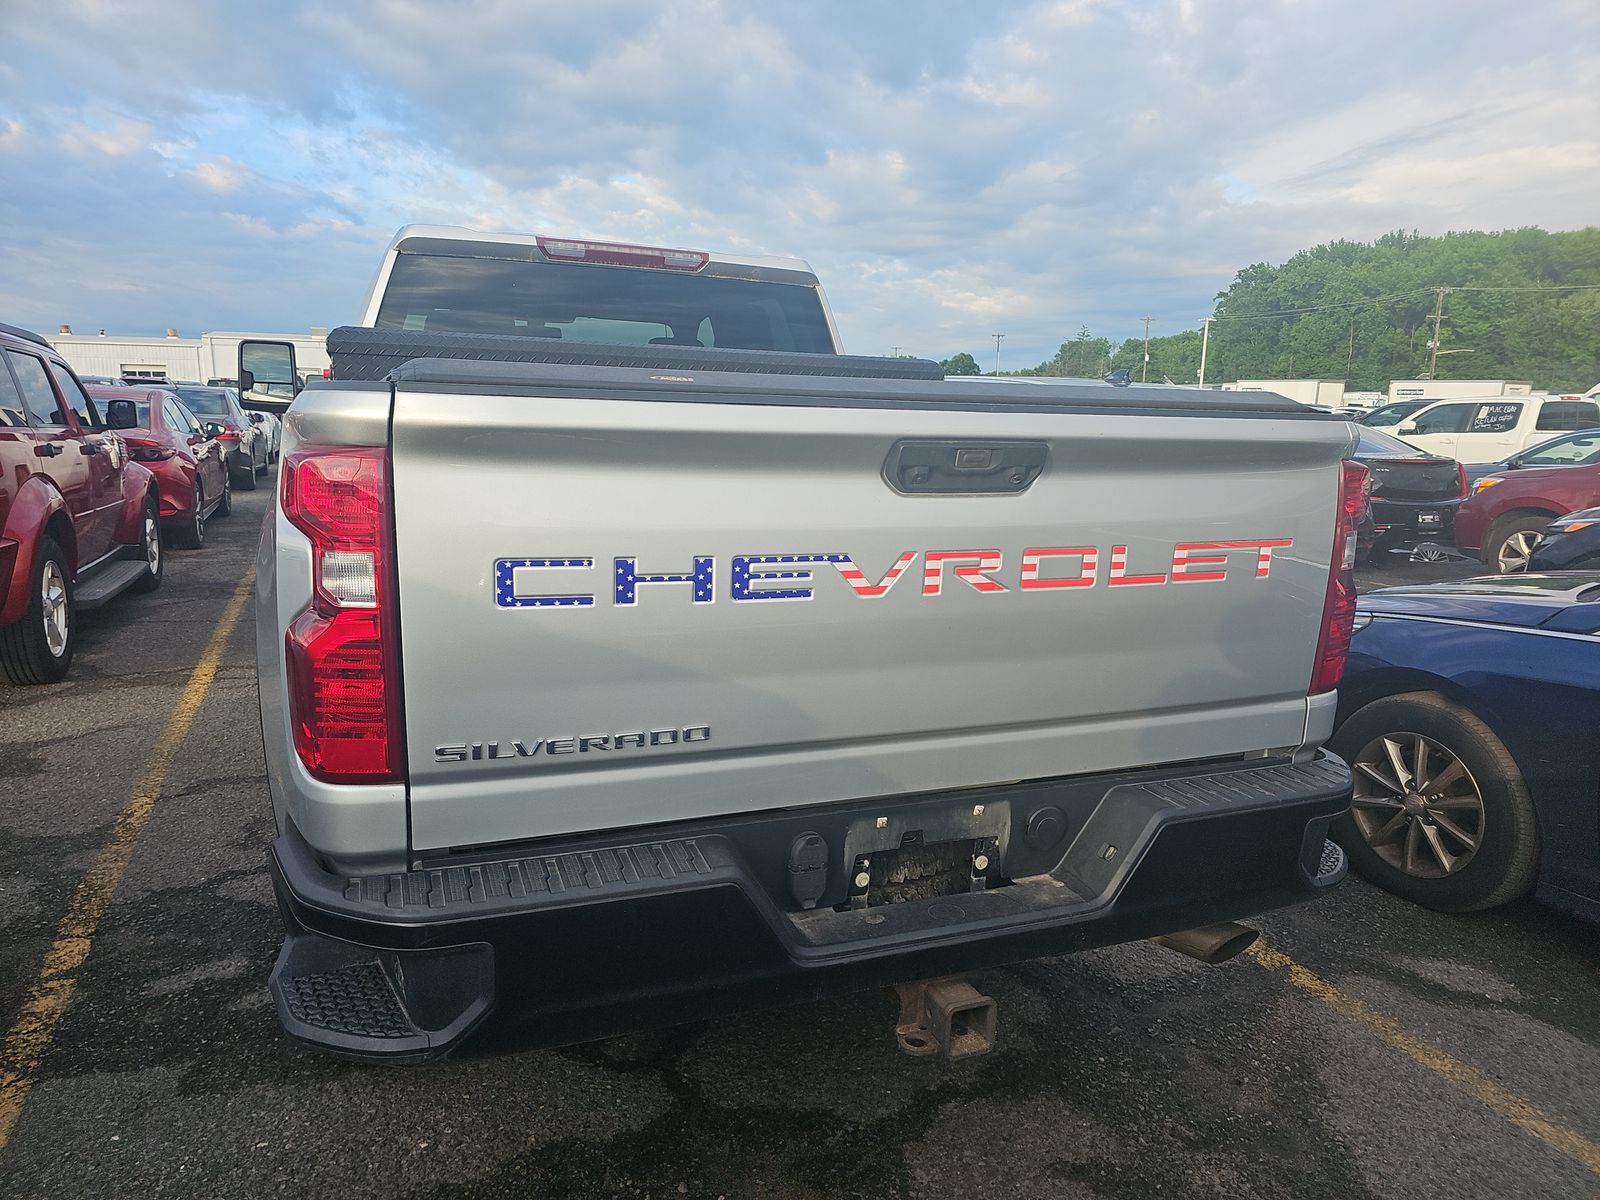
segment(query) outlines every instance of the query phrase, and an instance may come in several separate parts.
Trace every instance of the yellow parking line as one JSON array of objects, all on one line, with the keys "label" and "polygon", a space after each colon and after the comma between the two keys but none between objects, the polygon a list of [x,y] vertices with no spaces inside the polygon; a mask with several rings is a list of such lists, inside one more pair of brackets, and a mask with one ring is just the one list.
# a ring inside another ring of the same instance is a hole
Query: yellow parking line
[{"label": "yellow parking line", "polygon": [[1268,970],[1286,972],[1289,982],[1341,1015],[1358,1022],[1413,1061],[1456,1085],[1506,1120],[1600,1175],[1600,1145],[1545,1115],[1539,1108],[1498,1084],[1485,1073],[1461,1061],[1405,1030],[1402,1026],[1277,951],[1258,941],[1245,952]]},{"label": "yellow parking line", "polygon": [[111,837],[80,882],[17,1018],[0,1045],[0,1150],[4,1150],[33,1083],[33,1076],[75,991],[78,971],[89,953],[93,936],[126,869],[139,836],[151,816],[175,756],[182,745],[215,678],[229,639],[239,620],[254,583],[255,573],[253,565],[237,586],[171,714],[136,786],[114,821]]}]

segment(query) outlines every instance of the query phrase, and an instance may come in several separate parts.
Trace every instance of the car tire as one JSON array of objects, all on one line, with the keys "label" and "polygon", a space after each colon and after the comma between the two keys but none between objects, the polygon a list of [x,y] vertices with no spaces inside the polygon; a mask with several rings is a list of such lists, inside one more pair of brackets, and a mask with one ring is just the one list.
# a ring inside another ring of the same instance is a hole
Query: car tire
[{"label": "car tire", "polygon": [[232,486],[232,473],[225,469],[222,476],[223,493],[220,502],[212,515],[216,517],[226,517],[230,515],[232,510],[231,500]]},{"label": "car tire", "polygon": [[146,569],[130,587],[131,591],[138,593],[149,593],[159,589],[164,572],[165,549],[158,503],[154,497],[149,497],[146,502],[143,518],[139,548]]},{"label": "car tire", "polygon": [[201,485],[197,479],[194,490],[192,514],[181,524],[174,529],[174,544],[180,548],[189,549],[201,549],[204,543],[204,521],[202,516],[204,509],[204,497]]},{"label": "car tire", "polygon": [[1526,570],[1528,557],[1542,538],[1543,531],[1554,518],[1541,514],[1522,514],[1503,518],[1493,525],[1484,541],[1482,556],[1486,565],[1497,574],[1515,573]]},{"label": "car tire", "polygon": [[[1374,884],[1425,907],[1448,913],[1497,907],[1527,892],[1534,882],[1538,852],[1537,819],[1529,791],[1514,758],[1490,728],[1469,711],[1432,692],[1416,692],[1379,699],[1354,712],[1337,730],[1329,746],[1350,763],[1357,778],[1352,808],[1334,823],[1333,837],[1345,850],[1354,869]],[[1421,740],[1425,785],[1412,791]],[[1401,778],[1392,747],[1398,749],[1399,767],[1410,768],[1411,780]]]},{"label": "car tire", "polygon": [[243,467],[236,472],[237,485],[240,490],[253,491],[257,485],[253,462],[247,461]]},{"label": "car tire", "polygon": [[[21,685],[34,685],[58,682],[68,673],[75,648],[75,611],[72,598],[73,588],[70,570],[63,549],[52,539],[47,536],[41,538],[29,584],[30,598],[23,620],[0,628],[0,665],[11,682]],[[52,610],[47,625],[47,607]]]}]

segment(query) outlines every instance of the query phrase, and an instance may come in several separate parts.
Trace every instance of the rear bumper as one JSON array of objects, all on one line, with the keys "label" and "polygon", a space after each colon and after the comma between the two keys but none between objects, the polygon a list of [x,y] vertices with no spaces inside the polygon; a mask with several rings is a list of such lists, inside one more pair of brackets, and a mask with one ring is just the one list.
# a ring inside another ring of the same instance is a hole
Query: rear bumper
[{"label": "rear bumper", "polygon": [[[492,1012],[523,1044],[574,1041],[634,1029],[1130,941],[1257,913],[1312,898],[1344,877],[1344,856],[1326,840],[1328,825],[1349,804],[1350,772],[1337,757],[1320,755],[1308,763],[1130,773],[764,814],[538,845],[518,854],[460,856],[408,872],[359,877],[330,874],[293,830],[272,844],[274,881],[288,934],[270,982],[280,1019],[291,1035],[333,1052],[392,1061],[423,1061],[451,1051]],[[919,844],[962,847],[989,861],[972,872],[973,889],[868,908],[853,884],[862,860]],[[790,867],[803,834],[826,852],[825,874]],[[808,911],[795,897],[821,896]]]},{"label": "rear bumper", "polygon": [[1386,549],[1408,546],[1424,541],[1452,543],[1455,537],[1455,516],[1461,502],[1459,496],[1435,502],[1401,501],[1372,497],[1371,510],[1377,533],[1377,542]]}]

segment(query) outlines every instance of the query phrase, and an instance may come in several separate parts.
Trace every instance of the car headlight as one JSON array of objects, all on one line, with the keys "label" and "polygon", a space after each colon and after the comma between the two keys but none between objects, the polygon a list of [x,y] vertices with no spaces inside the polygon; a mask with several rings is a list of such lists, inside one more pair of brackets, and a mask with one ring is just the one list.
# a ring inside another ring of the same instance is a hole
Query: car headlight
[{"label": "car headlight", "polygon": [[1600,523],[1600,508],[1591,508],[1570,513],[1553,521],[1547,528],[1547,533],[1567,534],[1581,530]]},{"label": "car headlight", "polygon": [[1486,476],[1476,481],[1473,490],[1474,495],[1504,481],[1501,477],[1493,476]]}]

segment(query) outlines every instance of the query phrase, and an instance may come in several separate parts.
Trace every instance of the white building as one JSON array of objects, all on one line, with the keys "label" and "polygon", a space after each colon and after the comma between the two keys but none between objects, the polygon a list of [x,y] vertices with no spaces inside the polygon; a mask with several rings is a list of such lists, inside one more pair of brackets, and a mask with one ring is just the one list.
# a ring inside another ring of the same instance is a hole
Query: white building
[{"label": "white building", "polygon": [[319,376],[330,363],[326,350],[326,328],[314,328],[303,334],[227,332],[206,332],[195,338],[181,338],[170,328],[165,337],[139,337],[75,334],[64,324],[57,334],[46,339],[80,375],[136,379],[206,382],[213,379],[232,379],[237,375],[238,345],[244,339],[286,341],[295,344],[297,366],[303,375]]}]

